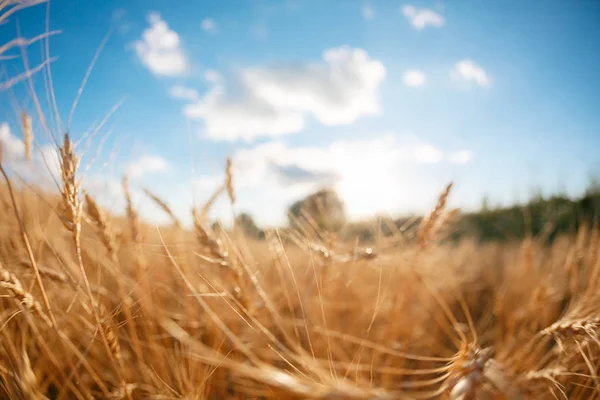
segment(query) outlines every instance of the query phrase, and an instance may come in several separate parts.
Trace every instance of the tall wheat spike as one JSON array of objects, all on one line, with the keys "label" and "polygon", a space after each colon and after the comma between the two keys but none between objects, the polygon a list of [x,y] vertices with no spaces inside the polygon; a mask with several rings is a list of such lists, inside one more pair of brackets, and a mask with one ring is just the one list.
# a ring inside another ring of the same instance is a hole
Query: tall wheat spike
[{"label": "tall wheat spike", "polygon": [[24,308],[37,316],[49,326],[53,325],[49,317],[44,312],[40,304],[33,297],[30,293],[26,291],[18,278],[3,267],[3,266],[0,262],[0,286],[10,291],[15,299],[17,299]]},{"label": "tall wheat spike", "polygon": [[225,185],[227,189],[228,196],[232,205],[234,205],[236,201],[236,200],[233,183],[233,179],[232,162],[231,158],[228,158],[226,164],[226,180]]},{"label": "tall wheat spike", "polygon": [[[122,376],[122,367],[116,359],[109,339],[109,335],[99,313],[99,306],[96,300],[84,266],[81,248],[81,229],[82,203],[80,197],[80,183],[77,179],[77,169],[79,165],[79,158],[75,152],[74,146],[67,132],[64,137],[63,144],[60,149],[61,159],[62,187],[62,193],[64,208],[64,214],[63,223],[66,229],[72,233],[72,237],[83,282],[89,299],[92,312],[97,326],[100,332],[102,340],[106,349],[109,354],[111,362],[117,373],[122,387],[126,389],[126,384]],[[127,397],[131,400],[131,396]]]},{"label": "tall wheat spike", "polygon": [[126,202],[126,210],[127,218],[129,223],[130,233],[131,238],[134,243],[139,243],[140,239],[139,219],[136,211],[133,204],[129,187],[129,181],[127,176],[123,176],[122,185],[124,191]]},{"label": "tall wheat spike", "polygon": [[176,227],[176,228],[181,229],[182,226],[181,223],[167,203],[162,200],[148,189],[144,188],[143,190],[146,195],[166,213],[171,219]]},{"label": "tall wheat spike", "polygon": [[447,199],[454,183],[450,182],[446,187],[439,197],[436,206],[424,220],[422,223],[419,233],[418,239],[418,243],[421,248],[425,247],[430,240],[435,226],[437,221],[443,213],[446,205]]},{"label": "tall wheat spike", "polygon": [[22,114],[23,135],[23,139],[25,150],[26,159],[31,162],[32,160],[33,133],[31,123],[31,119],[25,110]]},{"label": "tall wheat spike", "polygon": [[87,193],[85,193],[85,197],[87,206],[87,213],[98,228],[102,241],[109,255],[114,258],[117,246],[115,237],[107,217],[97,204],[95,200]]}]

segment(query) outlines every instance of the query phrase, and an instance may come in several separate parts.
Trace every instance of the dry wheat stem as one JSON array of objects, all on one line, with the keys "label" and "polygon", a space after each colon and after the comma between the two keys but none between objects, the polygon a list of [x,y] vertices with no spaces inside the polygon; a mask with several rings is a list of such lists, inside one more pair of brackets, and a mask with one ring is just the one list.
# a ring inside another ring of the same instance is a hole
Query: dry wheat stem
[{"label": "dry wheat stem", "polygon": [[129,188],[129,184],[128,177],[124,175],[122,182],[122,186],[124,191],[126,202],[126,212],[129,224],[131,238],[134,243],[138,244],[140,240],[139,225],[139,220],[132,201],[131,194]]},{"label": "dry wheat stem", "polygon": [[33,133],[31,123],[31,119],[25,111],[22,114],[23,136],[23,142],[25,150],[26,159],[31,162],[32,160]]},{"label": "dry wheat stem", "polygon": [[232,162],[230,158],[227,158],[226,167],[226,180],[225,185],[227,189],[228,196],[232,205],[234,205],[236,201],[236,199],[233,184],[233,179]]},{"label": "dry wheat stem", "polygon": [[85,197],[87,206],[87,212],[99,230],[102,241],[109,255],[113,261],[116,261],[116,249],[117,247],[116,240],[107,217],[94,200],[88,193],[85,193]]},{"label": "dry wheat stem", "polygon": [[424,220],[421,227],[419,232],[418,243],[421,248],[425,247],[430,240],[433,233],[432,231],[438,219],[444,211],[449,194],[453,185],[452,182],[447,185],[445,189],[440,195],[437,203],[435,207],[431,212]]},{"label": "dry wheat stem", "polygon": [[[79,164],[79,159],[75,152],[74,146],[67,132],[64,137],[63,145],[60,149],[61,159],[61,166],[63,189],[62,193],[64,202],[65,216],[63,223],[66,228],[71,232],[79,267],[90,304],[93,316],[100,332],[102,341],[104,344],[114,368],[118,375],[124,389],[126,388],[126,384],[122,376],[122,369],[115,357],[107,332],[100,316],[97,302],[94,298],[92,289],[83,262],[81,247],[81,225],[82,205],[79,195],[79,183],[76,179],[77,168]],[[131,400],[131,395],[127,396]]]},{"label": "dry wheat stem", "polygon": [[25,309],[32,312],[43,320],[48,326],[52,326],[53,324],[48,316],[43,312],[41,305],[34,299],[32,295],[25,290],[18,278],[7,270],[0,263],[0,286],[10,291],[17,300],[23,305]]},{"label": "dry wheat stem", "polygon": [[176,227],[176,228],[181,229],[182,226],[179,220],[175,215],[171,208],[169,207],[167,203],[162,200],[156,195],[149,190],[145,188],[143,190],[146,195],[166,213],[171,219]]},{"label": "dry wheat stem", "polygon": [[12,203],[12,207],[16,218],[18,221],[22,239],[34,271],[36,283],[37,284],[41,294],[43,303],[53,327],[57,329],[57,324],[48,299],[34,255],[23,223],[19,213],[11,182],[1,162],[1,155],[0,157],[0,172],[3,176],[6,182]]},{"label": "dry wheat stem", "polygon": [[[14,0],[3,0],[0,4],[0,12],[1,10],[0,17],[0,24],[2,24],[8,17],[17,12],[24,9],[38,4],[44,3],[48,0],[34,0],[30,1]],[[3,11],[6,7],[11,7]]]}]

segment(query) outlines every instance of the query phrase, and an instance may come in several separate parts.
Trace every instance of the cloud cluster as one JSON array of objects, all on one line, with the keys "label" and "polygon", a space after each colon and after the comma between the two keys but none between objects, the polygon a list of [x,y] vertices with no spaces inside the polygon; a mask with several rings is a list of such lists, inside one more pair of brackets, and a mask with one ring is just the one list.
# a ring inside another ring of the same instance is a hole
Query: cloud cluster
[{"label": "cloud cluster", "polygon": [[3,162],[9,163],[24,158],[25,154],[25,147],[23,141],[12,134],[8,123],[2,123],[0,126],[0,144],[2,148],[2,158]]},{"label": "cloud cluster", "polygon": [[489,87],[491,84],[491,80],[490,78],[484,69],[473,61],[468,59],[460,61],[456,64],[451,72],[452,76],[456,79],[468,82],[471,82],[483,87]]},{"label": "cloud cluster", "polygon": [[424,85],[426,81],[426,76],[422,71],[418,70],[409,70],[404,73],[403,77],[403,81],[406,86],[413,87],[418,87]]},{"label": "cloud cluster", "polygon": [[445,20],[443,16],[428,8],[423,8],[419,9],[411,5],[405,5],[402,9],[402,13],[409,21],[413,27],[418,30],[422,30],[429,26],[436,27],[441,27],[445,24]]},{"label": "cloud cluster", "polygon": [[[430,143],[420,141],[416,137],[390,133],[368,139],[336,141],[325,147],[309,146],[291,147],[280,141],[273,141],[237,151],[233,156],[233,165],[237,188],[242,193],[239,197],[243,203],[245,197],[263,199],[247,205],[260,218],[272,218],[273,210],[284,209],[290,202],[323,186],[334,186],[347,204],[350,215],[356,219],[378,210],[392,210],[410,200],[402,198],[415,182],[408,181],[417,175],[415,165],[450,164],[461,165],[471,161],[472,156],[469,150],[444,151]],[[223,179],[222,175],[212,175],[199,178],[197,184],[205,194],[216,188]],[[269,206],[263,210],[259,209],[264,202],[264,193],[269,193]],[[420,193],[410,194],[419,201],[409,204],[415,208],[421,200]]]},{"label": "cloud cluster", "polygon": [[2,163],[7,166],[19,174],[23,178],[41,185],[51,184],[60,177],[61,172],[58,151],[54,146],[49,144],[41,146],[39,153],[35,153],[31,161],[26,159],[24,143],[22,139],[13,134],[8,123],[4,122],[0,124],[0,146],[2,153]]},{"label": "cloud cluster", "polygon": [[186,71],[188,62],[184,53],[181,47],[179,35],[174,31],[170,29],[166,22],[162,20],[160,14],[153,12],[148,15],[148,21],[151,25],[142,33],[142,38],[134,43],[135,50],[139,58],[142,62],[152,73],[162,76],[174,76],[183,75]]},{"label": "cloud cluster", "polygon": [[[282,136],[303,131],[311,120],[326,126],[349,125],[361,118],[381,113],[379,93],[386,74],[386,66],[363,49],[342,46],[325,50],[320,60],[240,68],[234,75],[224,75],[208,69],[204,74],[209,89],[202,93],[186,85],[173,85],[168,95],[183,102],[183,112],[186,118],[200,122],[205,138],[222,141],[253,140],[268,137],[274,140],[251,147],[239,149],[233,154],[236,189],[240,191],[240,205],[248,207],[263,222],[276,216],[272,209],[284,209],[288,203],[323,186],[334,186],[346,202],[351,217],[362,217],[374,211],[418,207],[429,194],[421,189],[407,197],[406,191],[425,185],[419,178],[419,172],[433,165],[464,165],[472,161],[472,153],[466,149],[442,149],[431,143],[396,134],[389,134],[357,140],[338,140],[324,147],[312,146],[293,147],[282,141]],[[170,76],[184,75],[188,68],[188,61],[181,47],[179,36],[154,12],[149,17],[150,26],[134,46],[139,57],[155,75]],[[405,5],[401,11],[414,29],[439,28],[445,24],[444,17],[431,9]],[[462,60],[452,67],[451,75],[456,79],[486,87],[491,84],[491,79],[483,69],[471,60]],[[169,166],[163,158],[146,155],[130,163],[126,172],[133,178],[167,170]],[[410,69],[403,72],[402,79],[406,87],[417,88],[427,84],[427,77],[422,70]],[[222,182],[222,174],[201,176],[194,181],[198,190],[207,195]],[[206,33],[217,34],[220,26],[213,18],[205,18],[199,25]],[[375,16],[374,8],[365,2],[361,10],[364,20],[372,20]]]},{"label": "cloud cluster", "polygon": [[324,51],[321,63],[301,63],[244,69],[237,80],[225,82],[221,79],[213,79],[213,86],[204,96],[184,107],[184,113],[188,118],[203,120],[205,135],[210,138],[222,140],[253,139],[263,136],[273,137],[302,131],[309,116],[328,126],[349,124],[364,116],[375,115],[380,112],[378,89],[386,74],[385,66],[379,61],[371,59],[365,50],[344,46]]},{"label": "cloud cluster", "polygon": [[175,85],[170,88],[169,94],[174,98],[184,100],[193,101],[199,98],[199,94],[197,90],[180,85]]},{"label": "cloud cluster", "polygon": [[239,181],[248,186],[260,185],[266,180],[281,182],[279,178],[284,177],[287,184],[303,184],[309,181],[308,177],[314,177],[313,183],[333,183],[343,178],[347,179],[348,172],[358,169],[369,171],[384,169],[379,167],[392,166],[402,164],[432,164],[446,162],[454,164],[466,164],[472,159],[469,150],[445,151],[429,143],[422,141],[411,135],[400,135],[391,133],[368,139],[342,140],[336,141],[325,147],[310,146],[298,147],[290,147],[280,141],[273,141],[250,148],[239,150],[234,156],[235,172],[243,177]]},{"label": "cloud cluster", "polygon": [[165,172],[168,168],[168,163],[162,157],[149,155],[144,155],[133,161],[128,165],[127,170],[127,175],[133,179],[141,177],[150,173],[161,172]]}]

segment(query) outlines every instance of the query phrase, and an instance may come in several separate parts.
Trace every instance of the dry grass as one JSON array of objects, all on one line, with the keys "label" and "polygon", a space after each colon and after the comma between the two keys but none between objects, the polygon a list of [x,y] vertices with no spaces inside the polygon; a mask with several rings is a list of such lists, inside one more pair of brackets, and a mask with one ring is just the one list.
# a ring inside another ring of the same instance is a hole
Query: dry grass
[{"label": "dry grass", "polygon": [[[60,191],[42,195],[30,186],[15,186],[0,153],[0,344],[0,399],[341,399],[600,399],[600,231],[598,226],[583,226],[576,235],[561,237],[548,247],[541,238],[528,237],[522,242],[479,245],[466,240],[452,246],[436,240],[451,228],[457,210],[445,210],[452,185],[442,191],[435,207],[418,227],[395,229],[393,237],[380,237],[367,248],[341,241],[306,215],[294,230],[268,231],[264,242],[244,237],[240,229],[211,230],[207,215],[216,199],[226,194],[232,206],[237,202],[232,162],[227,160],[224,182],[206,203],[193,208],[193,231],[186,230],[166,203],[149,191],[145,193],[172,218],[174,226],[160,229],[141,222],[132,201],[127,178],[122,179],[126,218],[119,220],[103,211],[90,195],[82,193],[79,169],[80,154],[68,134],[57,145],[61,163]],[[25,2],[0,0],[0,23],[19,10],[42,1]],[[26,157],[32,161],[33,134],[29,115],[21,114]],[[0,58],[10,49],[45,40],[53,31],[30,39],[19,38],[0,46]],[[0,91],[28,78],[52,61],[48,60],[0,84]],[[82,90],[81,86],[69,117],[69,123]],[[37,114],[43,114],[34,93]]]},{"label": "dry grass", "polygon": [[[176,226],[158,230],[139,221],[124,179],[124,196],[128,201],[124,226],[104,212],[87,193],[85,215],[77,172],[79,157],[68,135],[61,146],[62,177],[61,206],[53,210],[51,198],[41,202],[27,189],[14,190],[7,175],[0,189],[0,290],[1,298],[0,391],[1,398],[212,399],[230,398],[399,399],[464,399],[595,398],[599,397],[600,319],[598,280],[600,267],[598,227],[582,228],[575,237],[562,237],[547,248],[531,237],[520,243],[477,245],[467,241],[452,246],[436,244],[436,235],[449,227],[456,210],[444,211],[451,185],[443,191],[435,208],[416,231],[407,230],[363,248],[341,243],[310,226],[300,231],[268,232],[266,242],[247,240],[238,230],[212,232],[205,215],[217,197],[226,194],[235,201],[230,163],[224,184],[207,203],[194,209],[195,233]],[[410,234],[417,238],[416,244],[399,236]]]}]

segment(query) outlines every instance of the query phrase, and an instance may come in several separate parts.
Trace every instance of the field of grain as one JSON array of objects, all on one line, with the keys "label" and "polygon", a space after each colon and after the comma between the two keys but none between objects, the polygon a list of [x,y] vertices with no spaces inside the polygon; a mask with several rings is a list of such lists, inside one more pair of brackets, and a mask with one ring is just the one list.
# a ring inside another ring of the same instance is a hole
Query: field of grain
[{"label": "field of grain", "polygon": [[[453,231],[459,212],[446,206],[453,184],[441,189],[437,204],[428,214],[401,227],[374,226],[366,241],[351,235],[339,236],[305,214],[287,228],[265,230],[263,237],[246,235],[240,224],[217,228],[207,216],[219,197],[236,204],[236,180],[229,159],[221,186],[207,202],[189,210],[194,227],[189,229],[155,193],[145,193],[172,221],[171,225],[155,226],[141,219],[132,200],[127,175],[123,178],[121,194],[126,204],[123,217],[113,216],[82,188],[81,150],[67,133],[54,132],[61,170],[54,193],[21,178],[0,155],[0,399],[413,399],[600,399],[600,229],[597,223],[578,223],[577,232],[559,234],[550,241],[545,230],[534,235],[524,231],[524,239],[481,242],[462,233],[458,240],[446,240]],[[23,150],[30,163],[34,149],[30,116],[22,114]],[[0,21],[27,6],[26,2],[0,1]],[[2,90],[31,78],[43,65],[2,84]],[[0,52],[48,37],[49,32],[26,43],[18,40],[1,45]]]},{"label": "field of grain", "polygon": [[[128,200],[127,219],[115,219],[99,208],[92,197],[83,193],[77,177],[78,155],[67,135],[61,146],[62,193],[56,197],[13,182],[2,167],[3,182],[0,194],[0,288],[1,292],[0,391],[2,398],[211,399],[223,398],[404,399],[471,399],[596,398],[600,389],[597,376],[600,358],[599,323],[600,230],[582,224],[576,236],[560,237],[549,246],[532,236],[522,242],[479,244],[465,240],[451,245],[435,240],[451,225],[445,205],[451,186],[441,193],[437,206],[420,225],[376,240],[367,247],[337,241],[306,222],[300,230],[267,231],[264,242],[246,238],[234,227],[214,232],[208,226],[205,216],[212,202],[194,209],[195,231],[185,231],[175,219],[172,227],[156,228],[141,221],[129,199],[127,180],[123,182],[123,194]],[[217,195],[235,200],[235,178],[229,173]]]}]

